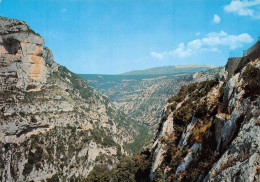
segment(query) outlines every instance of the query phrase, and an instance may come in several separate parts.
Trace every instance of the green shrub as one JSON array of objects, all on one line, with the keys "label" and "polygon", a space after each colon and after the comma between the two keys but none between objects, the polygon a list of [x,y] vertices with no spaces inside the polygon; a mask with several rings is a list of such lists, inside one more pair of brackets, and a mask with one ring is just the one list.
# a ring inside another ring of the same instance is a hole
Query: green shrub
[{"label": "green shrub", "polygon": [[30,151],[28,157],[28,161],[25,165],[25,167],[23,171],[23,173],[25,176],[29,174],[33,169],[34,164],[36,169],[36,170],[40,168],[41,168],[41,164],[43,156],[43,151],[41,147],[40,149],[39,145],[36,149],[36,151],[34,153]]},{"label": "green shrub", "polygon": [[111,178],[110,170],[109,170],[107,166],[103,165],[96,165],[93,169],[89,174],[86,179],[85,182],[109,182]]},{"label": "green shrub", "polygon": [[242,76],[246,83],[245,90],[246,90],[245,97],[249,97],[250,95],[251,100],[255,98],[255,97],[260,95],[260,69],[253,66],[249,64],[246,68]]},{"label": "green shrub", "polygon": [[140,154],[132,156],[125,157],[120,160],[117,166],[113,168],[112,173],[112,180],[110,181],[116,182],[120,182],[125,181],[129,182],[144,181],[149,181],[149,177],[150,169],[151,164],[149,160],[150,154],[150,152],[149,151],[145,151]]},{"label": "green shrub", "polygon": [[126,143],[125,141],[124,146],[126,151],[130,153],[136,154],[136,153],[140,152],[141,149],[146,145],[149,140],[151,136],[149,133],[149,129],[147,127],[143,126],[139,126],[139,132],[140,132],[138,136],[135,137],[135,141],[131,143]]},{"label": "green shrub", "polygon": [[58,174],[56,174],[51,177],[52,178],[47,179],[47,182],[58,182],[59,181]]},{"label": "green shrub", "polygon": [[203,141],[204,136],[206,132],[212,125],[212,121],[207,121],[209,122],[205,122],[204,124],[197,123],[193,130],[192,131],[192,140],[197,142],[198,143],[202,143]]},{"label": "green shrub", "polygon": [[208,106],[207,102],[199,102],[199,103],[196,108],[195,115],[196,118],[202,118],[206,116],[208,112]]},{"label": "green shrub", "polygon": [[187,105],[181,107],[173,113],[174,122],[178,125],[183,126],[187,123],[189,123],[192,117],[192,109],[191,105],[187,104]]}]

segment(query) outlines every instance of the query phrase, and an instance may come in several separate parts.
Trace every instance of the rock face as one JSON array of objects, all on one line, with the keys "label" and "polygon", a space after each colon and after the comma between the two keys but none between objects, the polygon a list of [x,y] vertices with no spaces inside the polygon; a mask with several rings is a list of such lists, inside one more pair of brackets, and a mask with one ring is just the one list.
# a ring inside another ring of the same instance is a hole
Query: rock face
[{"label": "rock face", "polygon": [[236,69],[239,64],[240,60],[241,62],[242,57],[231,57],[233,58],[229,58],[227,64],[226,63],[226,68],[225,68],[229,74],[233,74],[234,73]]},{"label": "rock face", "polygon": [[[11,89],[14,87],[18,88],[24,91],[34,90],[39,90],[45,84],[47,76],[50,72],[57,71],[57,65],[53,59],[52,52],[48,48],[44,47],[44,42],[43,38],[38,35],[31,30],[26,23],[16,20],[4,18],[0,17],[0,24],[1,28],[0,33],[0,53],[1,57],[0,62],[0,67],[1,71],[0,76],[2,85],[2,89]],[[47,69],[47,66],[51,68],[53,69]]]},{"label": "rock face", "polygon": [[218,78],[214,80],[191,84],[183,87],[178,94],[168,99],[168,103],[165,108],[153,146],[151,150],[152,154],[151,159],[153,163],[151,169],[150,180],[155,181],[201,181],[205,182],[212,181],[260,181],[259,171],[260,159],[260,123],[260,54],[259,56],[260,49],[254,49],[260,43],[257,42],[246,56],[232,61],[239,61],[248,60],[243,62],[235,62],[234,64],[229,61],[224,71],[219,73]]},{"label": "rock face", "polygon": [[108,167],[112,167],[118,160],[118,156],[125,152],[123,147],[123,143],[133,141],[133,137],[139,133],[136,127],[131,124],[125,114],[116,110],[110,103],[107,97],[101,95],[97,92],[84,81],[64,67],[55,63],[52,53],[48,48],[44,47],[44,42],[43,38],[31,30],[26,23],[21,21],[0,17],[0,81],[1,81],[0,92],[0,181],[44,181],[48,180],[57,181],[70,181],[83,180],[96,164],[101,164],[105,163]]}]

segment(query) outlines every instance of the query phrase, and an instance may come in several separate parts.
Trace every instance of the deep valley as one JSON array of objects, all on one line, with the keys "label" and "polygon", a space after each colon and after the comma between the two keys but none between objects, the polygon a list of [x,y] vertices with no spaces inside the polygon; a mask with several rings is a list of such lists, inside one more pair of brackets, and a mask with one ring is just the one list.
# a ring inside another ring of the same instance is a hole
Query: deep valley
[{"label": "deep valley", "polygon": [[224,67],[204,65],[169,66],[129,72],[119,75],[107,75],[75,74],[65,67],[56,63],[51,48],[45,47],[45,40],[37,33],[32,30],[26,22],[9,18],[0,17],[0,175],[0,182],[24,181],[59,182],[65,181],[80,182],[144,182],[179,181],[186,182],[195,181],[199,182],[238,181],[256,182],[260,180],[260,46],[260,40],[256,41],[241,57],[230,57]]}]

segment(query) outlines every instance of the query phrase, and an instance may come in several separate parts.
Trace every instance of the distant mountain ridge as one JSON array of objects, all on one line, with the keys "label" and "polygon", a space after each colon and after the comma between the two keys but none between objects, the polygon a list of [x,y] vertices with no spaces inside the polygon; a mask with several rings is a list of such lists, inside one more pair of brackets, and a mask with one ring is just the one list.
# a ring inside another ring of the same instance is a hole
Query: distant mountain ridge
[{"label": "distant mountain ridge", "polygon": [[159,75],[154,74],[132,75],[105,75],[83,74],[79,74],[80,77],[85,80],[91,85],[99,90],[103,94],[107,95],[109,99],[113,104],[119,108],[131,118],[139,122],[149,126],[151,134],[157,127],[158,121],[161,116],[161,112],[166,103],[167,98],[178,92],[181,86],[194,82],[199,82],[214,79],[215,75],[219,73],[223,68],[219,67],[220,68],[211,69],[204,71],[193,73],[192,74],[186,73],[180,73]]},{"label": "distant mountain ridge", "polygon": [[191,64],[187,65],[179,65],[169,66],[155,67],[142,70],[136,70],[120,74],[123,75],[161,75],[175,74],[186,73],[191,73],[203,71],[207,71],[207,70],[220,67],[221,66],[209,65],[204,65]]}]

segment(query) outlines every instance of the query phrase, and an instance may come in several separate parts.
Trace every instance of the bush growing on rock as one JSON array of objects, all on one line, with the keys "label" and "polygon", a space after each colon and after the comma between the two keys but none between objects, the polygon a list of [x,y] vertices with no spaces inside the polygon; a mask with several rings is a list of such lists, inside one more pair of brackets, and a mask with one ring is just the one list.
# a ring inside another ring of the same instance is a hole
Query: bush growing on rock
[{"label": "bush growing on rock", "polygon": [[249,64],[246,68],[243,74],[243,79],[244,79],[246,83],[245,90],[246,90],[245,97],[246,97],[250,96],[251,100],[255,98],[258,95],[260,95],[260,69],[253,66]]}]

